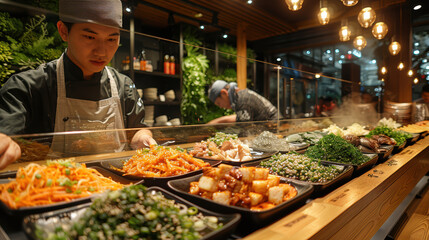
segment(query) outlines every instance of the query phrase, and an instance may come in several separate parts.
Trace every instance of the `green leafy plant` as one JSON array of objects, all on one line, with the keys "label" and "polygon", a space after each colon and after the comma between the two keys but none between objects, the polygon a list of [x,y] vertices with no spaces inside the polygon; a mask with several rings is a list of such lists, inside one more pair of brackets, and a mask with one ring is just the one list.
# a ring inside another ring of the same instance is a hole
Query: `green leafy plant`
[{"label": "green leafy plant", "polygon": [[66,45],[61,39],[57,31],[54,23],[47,23],[45,15],[38,15],[28,18],[17,18],[11,17],[9,13],[5,12],[0,12],[0,68],[1,72],[0,77],[0,81],[1,85],[15,72],[33,69],[41,64],[58,58],[64,50]]},{"label": "green leafy plant", "polygon": [[204,123],[204,116],[207,112],[207,105],[208,99],[205,93],[205,87],[207,83],[206,76],[206,72],[209,66],[209,61],[206,56],[201,53],[199,47],[202,43],[198,36],[196,30],[192,28],[187,28],[184,32],[184,37],[186,56],[183,60],[182,66],[183,74],[183,87],[182,96],[181,111],[183,118],[183,122],[186,124],[191,124]]},{"label": "green leafy plant", "polygon": [[[230,62],[236,63],[237,61],[237,49],[234,47],[230,45],[223,43],[225,44],[220,44],[218,47],[219,51],[224,53],[219,54],[222,56],[226,59],[232,61]],[[255,52],[251,49],[247,48],[247,53],[248,63],[253,63],[254,61],[252,60],[250,60],[255,58]]]}]

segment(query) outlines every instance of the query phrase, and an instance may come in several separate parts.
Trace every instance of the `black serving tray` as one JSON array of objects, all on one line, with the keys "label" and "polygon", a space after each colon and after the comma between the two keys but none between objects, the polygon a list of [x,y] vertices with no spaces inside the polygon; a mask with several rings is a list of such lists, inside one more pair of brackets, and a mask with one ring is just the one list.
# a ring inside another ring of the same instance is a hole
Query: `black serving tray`
[{"label": "black serving tray", "polygon": [[[105,160],[100,162],[101,167],[116,174],[132,181],[137,181],[144,180],[144,185],[148,187],[153,186],[157,186],[165,188],[167,187],[167,181],[187,177],[202,173],[202,169],[186,173],[186,174],[179,175],[167,177],[141,177],[129,175],[122,175],[125,173],[111,168],[113,167],[121,169],[123,167],[123,163],[131,157],[120,157],[122,158],[117,158]],[[204,161],[208,163],[212,166],[218,166],[221,162],[220,160],[204,159]]]},{"label": "black serving tray", "polygon": [[328,163],[340,165],[349,166],[353,166],[354,170],[353,172],[353,176],[356,176],[369,169],[373,167],[377,162],[378,158],[378,154],[368,154],[364,153],[364,155],[366,155],[370,157],[370,159],[366,162],[360,165],[344,163],[328,161],[320,161],[323,163]]},{"label": "black serving tray", "polygon": [[[30,239],[37,239],[35,234],[36,232],[36,225],[38,224],[44,229],[50,229],[55,230],[55,228],[62,224],[72,224],[69,219],[76,219],[86,209],[92,204],[90,203],[81,205],[42,214],[31,215],[24,218],[23,221],[23,230]],[[227,239],[236,228],[240,220],[240,215],[236,213],[228,214],[228,215],[210,211],[200,207],[177,196],[159,187],[150,187],[147,191],[161,192],[167,199],[171,199],[178,203],[183,204],[189,207],[197,207],[201,213],[202,213],[206,216],[214,216],[218,217],[219,222],[223,223],[223,227],[207,234],[201,239],[208,240],[220,239],[219,240]]]},{"label": "black serving tray", "polygon": [[392,153],[395,154],[401,152],[405,147],[407,142],[406,141],[400,145],[394,145],[394,148]]},{"label": "black serving tray", "polygon": [[377,164],[381,163],[387,160],[392,153],[394,149],[394,146],[392,145],[381,145],[380,148],[383,148],[387,150],[386,152],[382,153],[378,153],[378,157]]},{"label": "black serving tray", "polygon": [[[18,217],[22,217],[31,214],[41,213],[44,212],[51,211],[76,205],[91,201],[91,198],[96,196],[100,194],[93,194],[93,195],[86,197],[65,202],[60,202],[52,204],[28,207],[23,207],[16,209],[9,208],[6,204],[0,201],[0,209],[9,215]],[[89,167],[96,170],[101,173],[105,177],[109,177],[113,180],[120,183],[125,185],[134,183],[138,184],[142,184],[143,182],[142,180],[138,181],[130,181],[130,180],[117,175],[102,168],[93,166],[95,167]],[[12,179],[0,179],[0,184],[7,183]]]},{"label": "black serving tray", "polygon": [[[323,183],[316,183],[308,181],[304,181],[292,178],[295,182],[299,182],[308,184],[312,185],[314,190],[313,192],[313,196],[318,196],[324,194],[343,183],[349,180],[352,176],[354,169],[354,167],[350,165],[343,165],[335,163],[320,162],[322,163],[320,164],[327,165],[334,165],[339,167],[343,167],[343,169],[341,173],[335,178],[330,181]],[[258,164],[264,160],[260,160],[260,161],[250,163],[242,164],[243,167],[249,167],[251,166],[256,167],[260,165]],[[287,178],[282,176],[281,176],[283,178]]]},{"label": "black serving tray", "polygon": [[[293,151],[301,153],[305,152],[305,150],[311,145],[308,143],[295,142],[291,143],[287,143],[289,144],[289,148],[290,147],[296,148],[288,151],[282,151],[278,150],[274,152],[287,153]],[[260,149],[258,148],[252,147],[253,151],[262,152],[269,152],[264,149]]]},{"label": "black serving tray", "polygon": [[[279,152],[275,151],[277,152],[268,152],[252,150],[250,151],[252,158],[251,160],[243,161],[238,161],[222,160],[218,160],[222,163],[231,165],[236,166],[240,166],[241,164],[251,162],[260,160],[268,158],[277,153]],[[209,160],[213,160],[212,158],[204,157],[199,157],[193,156],[196,158],[202,159],[206,161]],[[192,150],[192,148],[188,150],[188,152]]]},{"label": "black serving tray", "polygon": [[241,214],[242,220],[238,230],[241,233],[247,234],[254,231],[258,228],[269,224],[288,213],[288,212],[305,203],[305,202],[310,196],[313,190],[313,186],[309,184],[292,180],[291,179],[281,178],[281,183],[288,183],[295,187],[298,192],[297,196],[282,203],[273,208],[262,211],[253,211],[246,208],[221,204],[206,198],[188,193],[189,191],[191,181],[192,182],[198,181],[202,174],[199,174],[191,177],[169,181],[167,185],[180,196],[190,201],[207,209],[226,214],[237,213]]}]

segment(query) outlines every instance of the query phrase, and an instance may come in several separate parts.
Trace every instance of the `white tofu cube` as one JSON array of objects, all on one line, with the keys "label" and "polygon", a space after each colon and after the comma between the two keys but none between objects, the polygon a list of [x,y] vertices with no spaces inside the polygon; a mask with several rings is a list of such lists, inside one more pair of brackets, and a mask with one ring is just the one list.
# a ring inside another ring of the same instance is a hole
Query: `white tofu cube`
[{"label": "white tofu cube", "polygon": [[249,194],[248,194],[251,201],[251,206],[253,206],[257,205],[263,201],[264,196],[261,194],[253,192],[249,192]]},{"label": "white tofu cube", "polygon": [[224,176],[226,174],[230,172],[230,171],[233,167],[233,166],[225,164],[220,164],[218,167],[220,171],[220,176]]},{"label": "white tofu cube", "polygon": [[284,188],[279,186],[277,186],[269,188],[268,193],[268,201],[276,205],[277,205],[283,202],[284,190]]},{"label": "white tofu cube", "polygon": [[268,178],[269,170],[270,169],[262,168],[255,168],[254,173],[254,180],[266,180]]},{"label": "white tofu cube", "polygon": [[268,187],[268,181],[266,180],[254,180],[252,183],[252,188],[253,192],[259,193],[263,195],[266,195]]},{"label": "white tofu cube", "polygon": [[254,167],[241,167],[239,169],[242,175],[242,181],[244,181],[246,183],[251,183],[253,181],[254,177]]},{"label": "white tofu cube", "polygon": [[198,185],[200,189],[205,191],[214,192],[217,190],[217,182],[212,177],[202,176],[199,180],[199,181]]},{"label": "white tofu cube", "polygon": [[223,191],[221,192],[217,192],[213,193],[212,200],[218,203],[222,204],[229,205],[231,197],[231,192],[227,191]]}]

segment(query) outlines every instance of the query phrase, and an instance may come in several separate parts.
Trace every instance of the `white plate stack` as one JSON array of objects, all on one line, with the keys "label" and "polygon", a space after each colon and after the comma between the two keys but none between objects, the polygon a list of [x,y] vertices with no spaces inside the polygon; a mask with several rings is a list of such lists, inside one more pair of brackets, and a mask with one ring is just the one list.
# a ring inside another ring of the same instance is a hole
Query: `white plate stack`
[{"label": "white plate stack", "polygon": [[178,118],[174,118],[169,121],[171,124],[171,125],[176,126],[180,125],[181,123],[180,124],[180,119]]},{"label": "white plate stack", "polygon": [[167,125],[168,119],[167,115],[161,115],[155,118],[156,121],[155,126],[162,126],[169,125],[168,123]]},{"label": "white plate stack", "polygon": [[175,99],[175,94],[174,90],[170,90],[164,93],[166,101],[174,101]]},{"label": "white plate stack", "polygon": [[145,120],[144,120],[146,124],[150,127],[152,127],[154,123],[154,106],[152,105],[148,105],[150,106],[145,106]]},{"label": "white plate stack", "polygon": [[144,88],[143,95],[144,99],[149,101],[153,101],[157,100],[157,88],[146,88],[145,90]]}]

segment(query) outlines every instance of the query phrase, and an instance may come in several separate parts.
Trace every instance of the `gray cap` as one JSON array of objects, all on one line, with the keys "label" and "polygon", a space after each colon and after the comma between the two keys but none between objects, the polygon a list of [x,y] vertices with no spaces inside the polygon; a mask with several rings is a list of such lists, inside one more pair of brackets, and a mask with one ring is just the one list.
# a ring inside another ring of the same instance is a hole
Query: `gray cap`
[{"label": "gray cap", "polygon": [[84,23],[82,22],[96,23],[109,26],[122,28],[122,4],[120,0],[59,0],[59,14],[60,20],[64,22],[75,23]]},{"label": "gray cap", "polygon": [[208,96],[210,100],[214,103],[216,100],[220,95],[221,90],[228,84],[226,81],[220,80],[216,80],[212,85],[208,91]]}]

